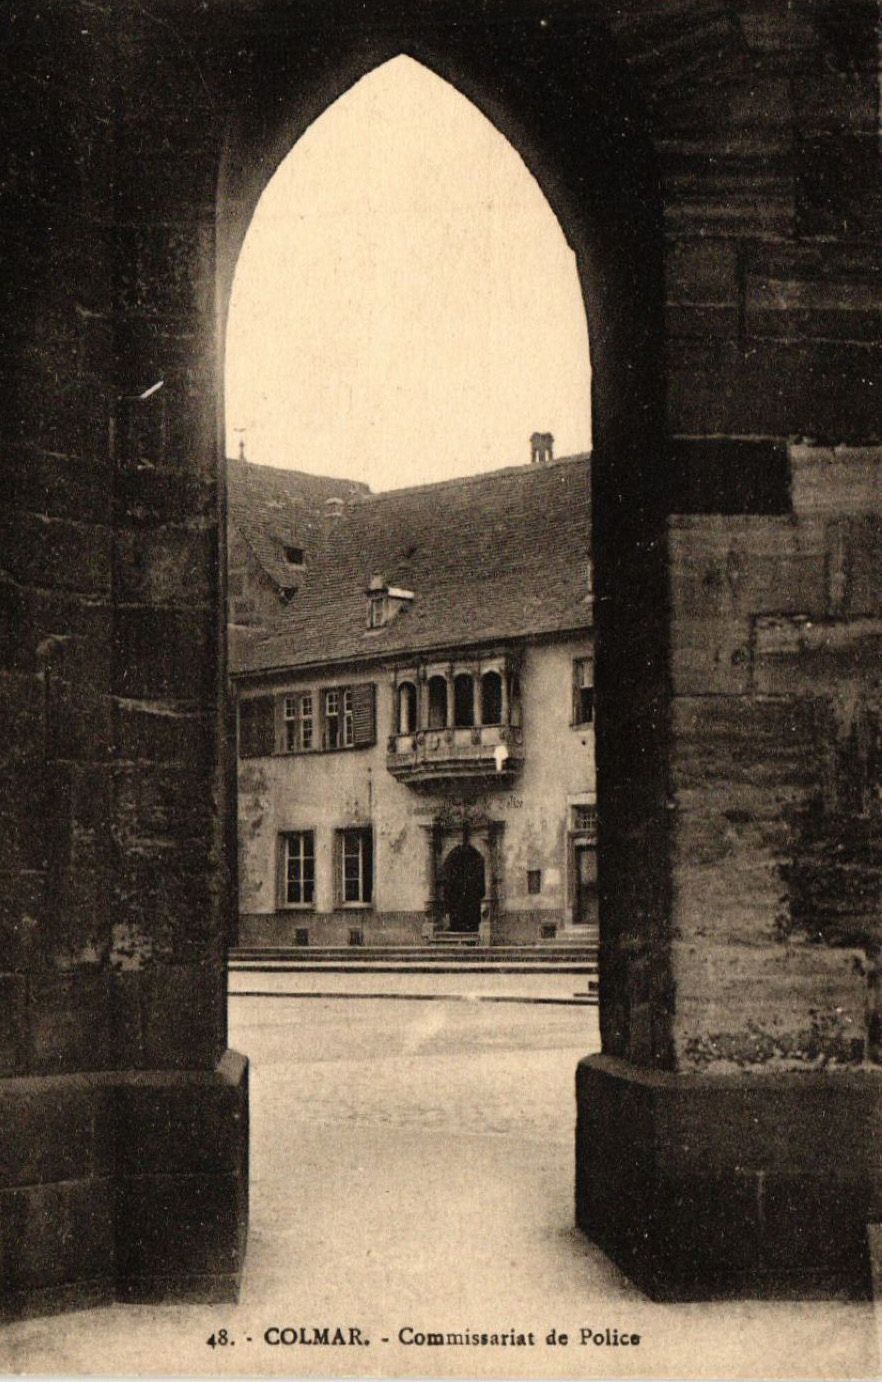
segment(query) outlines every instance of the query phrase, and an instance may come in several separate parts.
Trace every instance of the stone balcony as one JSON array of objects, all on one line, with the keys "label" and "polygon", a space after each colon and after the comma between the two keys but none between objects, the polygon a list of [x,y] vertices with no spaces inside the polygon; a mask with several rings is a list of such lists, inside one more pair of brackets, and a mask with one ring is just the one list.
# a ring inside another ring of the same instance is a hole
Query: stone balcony
[{"label": "stone balcony", "polygon": [[487,725],[465,728],[429,729],[389,736],[386,764],[392,775],[416,789],[442,790],[455,784],[470,783],[483,789],[510,785],[518,775],[524,763],[523,734],[521,728],[504,725]]}]

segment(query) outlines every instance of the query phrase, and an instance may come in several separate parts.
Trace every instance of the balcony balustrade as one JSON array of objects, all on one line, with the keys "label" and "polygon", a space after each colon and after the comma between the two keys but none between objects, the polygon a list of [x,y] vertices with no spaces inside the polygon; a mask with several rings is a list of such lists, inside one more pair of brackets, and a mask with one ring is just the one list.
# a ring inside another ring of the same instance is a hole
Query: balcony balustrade
[{"label": "balcony balustrade", "polygon": [[411,733],[391,735],[388,741],[387,766],[393,776],[417,789],[442,789],[456,783],[473,783],[486,789],[509,786],[521,770],[524,762],[523,733],[521,728],[501,724],[457,728],[421,729]]}]

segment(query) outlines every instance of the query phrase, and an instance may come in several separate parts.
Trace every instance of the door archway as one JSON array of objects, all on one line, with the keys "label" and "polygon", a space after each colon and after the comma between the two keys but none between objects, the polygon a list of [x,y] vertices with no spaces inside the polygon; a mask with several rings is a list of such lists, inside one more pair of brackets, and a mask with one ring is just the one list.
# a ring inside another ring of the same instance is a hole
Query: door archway
[{"label": "door archway", "polygon": [[457,846],[450,852],[444,862],[441,879],[443,902],[449,930],[456,933],[471,934],[478,932],[481,920],[481,907],[486,891],[486,871],[483,856],[473,845],[466,843]]}]

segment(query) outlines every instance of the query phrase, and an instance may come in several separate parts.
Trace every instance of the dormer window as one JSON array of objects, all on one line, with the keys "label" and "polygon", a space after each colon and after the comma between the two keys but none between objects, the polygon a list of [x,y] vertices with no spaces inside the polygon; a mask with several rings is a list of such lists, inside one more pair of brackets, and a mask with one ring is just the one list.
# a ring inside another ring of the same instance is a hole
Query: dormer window
[{"label": "dormer window", "polygon": [[371,593],[369,600],[369,628],[377,628],[381,627],[385,624],[387,615],[387,605],[385,593],[375,594]]},{"label": "dormer window", "polygon": [[373,575],[367,589],[368,605],[368,628],[375,629],[382,627],[393,619],[401,610],[409,605],[414,599],[413,591],[387,585],[382,575]]},{"label": "dormer window", "polygon": [[290,565],[301,566],[304,564],[304,549],[294,546],[285,546],[283,550],[285,559]]}]

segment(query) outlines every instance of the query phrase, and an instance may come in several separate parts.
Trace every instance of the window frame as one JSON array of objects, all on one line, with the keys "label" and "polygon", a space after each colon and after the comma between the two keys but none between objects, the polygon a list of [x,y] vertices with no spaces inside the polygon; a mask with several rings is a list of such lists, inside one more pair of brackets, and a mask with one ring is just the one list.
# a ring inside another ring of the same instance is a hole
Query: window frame
[{"label": "window frame", "polygon": [[[583,729],[594,725],[595,717],[595,691],[593,673],[594,662],[592,656],[573,657],[572,670],[572,688],[571,725],[575,728]],[[582,697],[586,693],[590,694],[590,712],[586,719],[583,715]],[[584,680],[586,671],[590,680]]]},{"label": "window frame", "polygon": [[[316,911],[316,846],[314,829],[298,829],[280,832],[280,888],[279,909],[307,912]],[[292,857],[291,847],[294,840],[299,842],[298,860],[300,871],[299,889],[301,893],[301,900],[292,900],[290,894],[292,883],[291,871]],[[312,896],[308,899],[303,896],[308,886]],[[307,863],[311,866],[311,870],[307,870]]]},{"label": "window frame", "polygon": [[[346,826],[336,830],[335,891],[337,906],[344,910],[371,910],[374,905],[375,877],[374,846],[374,834],[372,826]],[[354,856],[357,861],[357,897],[347,898],[347,882],[353,880],[347,878],[347,864]],[[355,857],[348,846],[353,843],[358,847]]]}]

